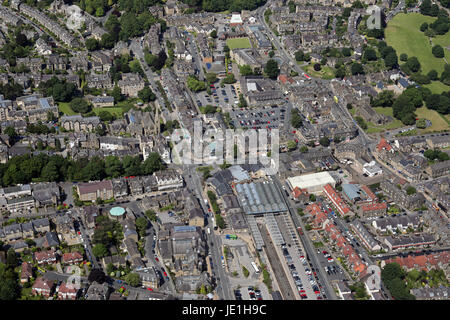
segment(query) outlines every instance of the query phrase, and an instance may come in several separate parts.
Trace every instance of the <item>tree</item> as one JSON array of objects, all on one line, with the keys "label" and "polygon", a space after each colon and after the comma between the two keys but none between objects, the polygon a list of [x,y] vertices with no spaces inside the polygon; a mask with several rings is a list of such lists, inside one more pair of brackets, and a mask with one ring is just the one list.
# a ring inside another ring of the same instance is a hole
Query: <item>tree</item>
[{"label": "tree", "polygon": [[320,71],[321,69],[321,65],[319,63],[315,63],[313,67],[315,71]]},{"label": "tree", "polygon": [[351,52],[352,52],[350,48],[345,47],[343,48],[342,48],[341,52],[343,56],[347,57],[351,56]]},{"label": "tree", "polygon": [[346,76],[346,71],[344,67],[342,67],[338,68],[335,72],[335,77],[338,78],[342,79],[343,78]]},{"label": "tree", "polygon": [[398,58],[396,52],[390,52],[384,57],[385,65],[388,69],[392,69],[397,66],[398,62]]},{"label": "tree", "polygon": [[151,221],[155,221],[157,220],[157,216],[155,212],[152,210],[147,210],[145,213],[145,214],[148,218]]},{"label": "tree", "polygon": [[1,263],[0,264],[0,300],[15,300],[19,297],[20,293],[20,288],[18,283],[18,279],[17,275],[12,267],[8,267]]},{"label": "tree", "polygon": [[98,115],[101,121],[113,121],[114,119],[114,117],[110,112],[103,110],[104,111],[100,111]]},{"label": "tree", "polygon": [[81,98],[75,98],[69,103],[70,107],[74,112],[79,113],[87,113],[92,110],[89,104],[85,99]]},{"label": "tree", "polygon": [[270,58],[273,58],[275,54],[276,53],[272,50],[268,52],[270,53],[268,54]]},{"label": "tree", "polygon": [[235,77],[233,73],[228,73],[230,74],[227,74],[225,78],[222,81],[222,83],[227,84],[232,84],[236,82],[236,81]]},{"label": "tree", "polygon": [[88,281],[92,283],[92,282],[96,282],[100,284],[103,284],[106,280],[106,276],[102,269],[92,269],[88,277]]},{"label": "tree", "polygon": [[211,37],[214,39],[217,38],[217,29],[216,31],[215,29],[211,31],[210,36]]},{"label": "tree", "polygon": [[299,113],[298,109],[295,108],[291,110],[291,117],[290,122],[292,127],[297,129],[301,127],[303,124],[302,119]]},{"label": "tree", "polygon": [[248,106],[247,102],[244,97],[242,93],[240,93],[239,96],[239,100],[238,107],[241,108],[246,108]]},{"label": "tree", "polygon": [[156,100],[156,96],[153,92],[149,86],[145,86],[143,89],[138,92],[138,97],[145,102],[149,103],[148,102]]},{"label": "tree", "polygon": [[437,58],[443,58],[444,56],[444,50],[441,45],[436,45],[432,47],[432,54]]},{"label": "tree", "polygon": [[378,94],[377,98],[373,99],[371,105],[373,107],[391,107],[394,101],[394,92],[389,90],[384,90]]},{"label": "tree", "polygon": [[244,277],[248,278],[248,277],[250,273],[246,267],[244,266],[242,266],[242,270]]},{"label": "tree", "polygon": [[416,193],[416,189],[412,186],[408,186],[406,189],[407,195],[411,195]]},{"label": "tree", "polygon": [[135,224],[138,232],[140,236],[141,237],[145,237],[147,227],[148,223],[147,219],[143,217],[140,217],[136,219]]},{"label": "tree", "polygon": [[375,50],[369,47],[368,48],[364,50],[363,59],[363,60],[368,61],[375,61],[377,60],[377,56]]},{"label": "tree", "polygon": [[149,175],[150,175],[157,171],[164,169],[163,161],[162,160],[159,154],[155,152],[151,152],[147,158],[142,164],[141,169],[144,174]]},{"label": "tree", "polygon": [[402,53],[400,56],[400,60],[403,61],[407,61],[408,57],[409,56],[405,53]]},{"label": "tree", "polygon": [[309,199],[311,202],[315,202],[316,200],[316,196],[314,194],[310,194]]},{"label": "tree", "polygon": [[383,281],[390,281],[395,279],[396,278],[401,278],[405,276],[405,273],[401,267],[398,263],[389,263],[382,269],[381,273],[381,277]]},{"label": "tree", "polygon": [[108,255],[108,250],[104,244],[96,244],[92,249],[92,251],[95,257],[100,258],[104,257]]},{"label": "tree", "polygon": [[[101,36],[100,44],[102,48],[107,49],[111,49],[114,47],[116,39],[115,40],[115,36],[110,33],[106,33]],[[112,16],[114,16],[113,14]]]},{"label": "tree", "polygon": [[99,49],[100,48],[100,44],[98,40],[94,38],[90,38],[85,41],[85,44],[88,51],[94,51]]},{"label": "tree", "polygon": [[288,141],[286,147],[287,145],[287,147],[290,151],[295,150],[297,146],[297,142],[293,140],[289,140],[291,141]]},{"label": "tree", "polygon": [[362,65],[360,63],[356,63],[356,62],[351,65],[351,69],[352,75],[363,74],[364,74],[364,70]]},{"label": "tree", "polygon": [[429,79],[433,81],[438,80],[438,74],[436,70],[433,69],[429,71],[427,75],[429,78]]},{"label": "tree", "polygon": [[121,89],[116,85],[111,92],[111,96],[113,97],[115,102],[120,102],[124,100],[124,97],[121,92]]},{"label": "tree", "polygon": [[280,71],[278,67],[278,62],[272,59],[269,59],[266,64],[264,71],[267,76],[268,77],[272,79],[276,79]]},{"label": "tree", "polygon": [[241,65],[243,66],[239,66],[239,70],[241,75],[244,76],[252,75],[253,73],[253,72],[252,68],[248,65]]},{"label": "tree", "polygon": [[58,181],[59,177],[59,171],[55,163],[56,162],[50,161],[42,170],[41,174],[41,178],[45,181],[53,182],[54,181]]},{"label": "tree", "polygon": [[420,29],[421,32],[425,32],[428,28],[428,24],[429,23],[425,22],[421,24]]},{"label": "tree", "polygon": [[112,275],[110,274],[114,273],[115,269],[116,269],[114,265],[112,263],[108,263],[106,267],[106,271],[108,275]]},{"label": "tree", "polygon": [[295,52],[295,60],[298,61],[303,61],[304,59],[304,54],[302,50],[299,50]]},{"label": "tree", "polygon": [[330,141],[328,137],[323,137],[319,139],[319,142],[322,146],[327,147],[330,145]]},{"label": "tree", "polygon": [[216,73],[206,73],[205,76],[205,78],[207,82],[209,85],[214,83],[218,80],[217,75]]},{"label": "tree", "polygon": [[201,81],[199,81],[197,77],[193,75],[189,75],[187,79],[187,86],[191,91],[196,92],[202,91],[206,89],[206,85],[205,82]]},{"label": "tree", "polygon": [[18,262],[16,254],[13,248],[11,248],[7,251],[6,264],[7,266],[11,268],[15,268],[17,266]]},{"label": "tree", "polygon": [[421,67],[420,63],[416,57],[409,57],[406,63],[406,67],[413,72],[417,72],[419,71]]},{"label": "tree", "polygon": [[19,137],[17,133],[13,127],[9,126],[4,130],[4,134],[8,135],[10,144],[11,143],[14,142]]},{"label": "tree", "polygon": [[308,151],[308,147],[304,145],[305,146],[300,147],[300,149],[299,149],[301,153],[306,153]]},{"label": "tree", "polygon": [[226,226],[225,221],[221,215],[219,214],[215,214],[215,219],[217,226],[221,229],[225,229]]}]

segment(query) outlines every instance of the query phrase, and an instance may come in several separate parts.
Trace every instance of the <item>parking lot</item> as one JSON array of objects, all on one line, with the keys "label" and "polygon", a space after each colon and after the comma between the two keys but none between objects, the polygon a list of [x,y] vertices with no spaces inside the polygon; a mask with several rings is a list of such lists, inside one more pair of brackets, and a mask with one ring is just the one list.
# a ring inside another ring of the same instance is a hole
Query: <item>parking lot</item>
[{"label": "parking lot", "polygon": [[197,99],[196,104],[200,107],[208,105],[223,107],[230,107],[235,105],[238,103],[240,90],[237,84],[233,84],[231,85],[225,84],[223,88],[218,84],[211,85],[212,95],[208,95],[205,90],[196,94]]},{"label": "parking lot", "polygon": [[271,129],[280,128],[285,121],[286,112],[286,108],[282,107],[274,106],[267,106],[267,107],[251,109],[250,110],[236,109],[229,111],[230,117],[235,128],[241,128],[264,129]]},{"label": "parking lot", "polygon": [[[234,295],[237,300],[272,300],[271,296],[266,286],[262,282],[261,268],[257,265],[259,269],[257,274],[251,263],[257,261],[256,257],[252,256],[245,241],[240,239],[232,240],[228,239],[224,236],[222,236],[222,241],[223,245],[228,247],[230,252],[227,263],[230,285],[233,290]],[[245,267],[249,272],[248,278],[244,276],[242,267]],[[237,276],[232,276],[233,272],[237,272]],[[247,290],[250,286],[253,290]]]},{"label": "parking lot", "polygon": [[289,275],[292,279],[299,294],[302,299],[311,300],[317,300],[320,295],[320,289],[315,276],[315,270],[310,265],[307,260],[307,256],[304,252],[304,248],[298,238],[297,232],[293,224],[288,215],[280,215],[276,217],[278,225],[287,245],[281,247],[284,263],[288,266],[289,271]]}]

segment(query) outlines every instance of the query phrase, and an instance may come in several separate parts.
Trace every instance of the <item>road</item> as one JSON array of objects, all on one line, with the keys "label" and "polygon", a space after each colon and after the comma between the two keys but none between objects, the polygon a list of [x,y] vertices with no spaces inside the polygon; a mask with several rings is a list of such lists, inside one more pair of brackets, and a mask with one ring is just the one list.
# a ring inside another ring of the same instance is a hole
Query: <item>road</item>
[{"label": "road", "polygon": [[191,34],[186,31],[184,31],[184,33],[187,38],[186,40],[187,40],[189,51],[192,56],[193,60],[196,65],[199,72],[198,77],[200,81],[201,81],[205,80],[205,76],[203,68],[200,57],[199,56],[196,44],[194,35]]},{"label": "road", "polygon": [[[207,235],[207,241],[213,263],[213,274],[216,273],[217,285],[216,291],[221,299],[230,300],[234,299],[231,290],[230,284],[225,270],[221,267],[222,263],[221,260],[222,252],[221,248],[222,244],[220,237],[214,233],[213,228],[212,218],[209,214],[207,219],[208,223],[207,227],[211,228],[211,234]],[[204,212],[208,212],[208,208],[206,207],[202,193],[202,183],[195,166],[193,165],[183,165],[183,171],[185,174],[186,181],[190,181],[188,187],[195,195],[199,200],[199,202]]]},{"label": "road", "polygon": [[278,53],[284,61],[288,61],[290,66],[298,73],[304,75],[305,73],[298,65],[296,61],[288,54],[282,45],[279,41],[278,37],[273,33],[271,29],[267,24],[264,18],[264,13],[268,7],[270,1],[267,1],[265,5],[261,7],[256,10],[257,19],[259,20],[260,24],[262,24],[266,32],[274,45],[278,51]]},{"label": "road", "polygon": [[165,102],[154,79],[155,75],[151,70],[151,69],[148,65],[145,60],[145,55],[142,46],[142,38],[135,38],[131,40],[130,49],[138,59],[149,82],[151,90],[154,92],[161,106],[165,106]]},{"label": "road", "polygon": [[[316,252],[308,236],[304,235],[299,235],[307,255],[310,259],[310,263],[317,271],[317,276],[319,280],[323,285],[323,289],[326,295],[329,300],[338,300],[338,299],[332,286],[330,280],[324,270],[321,266],[316,255]],[[272,179],[278,188],[283,197],[293,221],[296,228],[300,227],[305,231],[305,226],[299,217],[296,211],[293,209],[289,199],[283,191],[282,188],[282,184],[279,180],[277,176],[272,176]]]},{"label": "road", "polygon": [[75,226],[81,233],[82,238],[82,242],[85,248],[86,255],[88,259],[92,264],[93,268],[99,269],[103,270],[103,266],[102,266],[94,255],[92,251],[92,244],[88,235],[85,228],[81,218],[81,215],[78,210],[75,210],[76,213],[73,214],[74,217],[76,217],[76,222]]}]

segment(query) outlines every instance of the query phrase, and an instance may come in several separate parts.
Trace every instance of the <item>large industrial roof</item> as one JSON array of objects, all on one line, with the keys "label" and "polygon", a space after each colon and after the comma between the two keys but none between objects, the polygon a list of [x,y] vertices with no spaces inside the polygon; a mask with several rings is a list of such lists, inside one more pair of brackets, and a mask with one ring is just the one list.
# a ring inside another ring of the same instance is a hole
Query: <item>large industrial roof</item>
[{"label": "large industrial roof", "polygon": [[293,177],[291,177],[287,179],[292,188],[299,187],[300,189],[311,188],[311,187],[324,185],[330,183],[334,185],[335,181],[332,177],[327,171],[322,171],[324,172],[315,173],[304,175]]},{"label": "large industrial roof", "polygon": [[264,182],[237,184],[236,189],[239,201],[243,209],[246,214],[256,214],[286,211],[287,209],[283,199],[273,182],[266,181]]}]

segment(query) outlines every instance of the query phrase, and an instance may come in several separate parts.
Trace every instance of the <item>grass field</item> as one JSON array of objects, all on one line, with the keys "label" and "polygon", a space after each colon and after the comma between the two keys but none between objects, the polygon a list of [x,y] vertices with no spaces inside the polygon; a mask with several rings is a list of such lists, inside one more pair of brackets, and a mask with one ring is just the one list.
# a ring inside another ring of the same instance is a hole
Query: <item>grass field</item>
[{"label": "grass field", "polygon": [[322,66],[321,70],[319,71],[315,71],[312,63],[305,68],[307,73],[311,76],[329,80],[334,78],[334,73],[333,69],[328,66]]},{"label": "grass field", "polygon": [[240,49],[251,48],[251,46],[249,38],[245,37],[243,38],[239,38],[227,39],[226,43],[230,50],[237,49],[235,48]]},{"label": "grass field", "polygon": [[384,125],[376,125],[370,122],[366,123],[368,124],[368,128],[365,132],[370,133],[383,132],[381,131],[396,129],[401,127],[404,126],[400,120],[393,118],[393,112],[392,108],[391,108],[375,107],[377,108],[373,108],[377,113],[392,117],[394,120]]},{"label": "grass field", "polygon": [[419,133],[425,133],[435,131],[449,130],[450,129],[450,125],[446,120],[447,118],[434,110],[427,109],[426,107],[422,107],[418,109],[415,112],[418,118],[424,118],[429,120],[432,122],[432,126],[425,129],[421,129]]},{"label": "grass field", "polygon": [[423,86],[431,90],[433,94],[434,93],[439,94],[445,91],[450,91],[450,86],[448,86],[439,81],[433,81],[429,84]]},{"label": "grass field", "polygon": [[[387,44],[395,48],[398,55],[405,53],[410,57],[412,56],[416,56],[421,64],[422,68],[422,73],[425,74],[434,68],[439,74],[443,71],[445,62],[443,59],[435,58],[431,51],[431,45],[427,37],[420,31],[420,27],[423,22],[432,23],[436,18],[426,16],[416,13],[407,14],[401,13],[395,16],[389,23],[385,31],[386,39]],[[449,31],[446,35],[434,37],[433,40],[434,44],[440,44],[445,47],[450,43],[450,34]],[[445,56],[448,62],[450,59],[450,53],[446,49]]]},{"label": "grass field", "polygon": [[70,107],[69,103],[65,102],[59,102],[58,105],[59,111],[64,113],[66,115],[75,115],[78,114],[74,112]]},{"label": "grass field", "polygon": [[116,118],[121,118],[122,116],[122,111],[123,111],[122,107],[104,107],[100,108],[93,108],[92,111],[94,111],[97,115],[102,111],[106,111],[116,116]]}]

